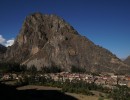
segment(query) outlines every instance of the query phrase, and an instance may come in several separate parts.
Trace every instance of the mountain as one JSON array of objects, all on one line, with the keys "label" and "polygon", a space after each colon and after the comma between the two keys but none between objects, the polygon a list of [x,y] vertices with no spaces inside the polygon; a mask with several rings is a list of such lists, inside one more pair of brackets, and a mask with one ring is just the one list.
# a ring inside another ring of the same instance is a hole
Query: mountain
[{"label": "mountain", "polygon": [[0,61],[3,59],[4,55],[2,55],[6,52],[7,48],[4,46],[0,44]]},{"label": "mountain", "polygon": [[0,53],[5,53],[7,48],[4,46],[0,44]]},{"label": "mountain", "polygon": [[130,56],[128,56],[124,61],[124,63],[128,64],[130,67]]},{"label": "mountain", "polygon": [[110,72],[124,72],[128,71],[129,67],[129,66],[125,64],[119,59],[109,51],[106,49],[96,45],[86,37],[80,35],[71,25],[61,18],[56,15],[48,15],[46,14],[44,15],[40,13],[35,13],[26,17],[19,34],[16,39],[13,45],[9,47],[8,48],[6,53],[5,56],[6,61],[13,61],[18,62],[22,64],[27,64],[25,65],[30,66],[34,65],[39,69],[42,67],[48,67],[55,66],[59,67],[63,70],[68,71],[70,71],[71,67],[74,66],[78,68],[83,68],[89,71],[95,72],[99,71],[99,72],[103,71]]}]

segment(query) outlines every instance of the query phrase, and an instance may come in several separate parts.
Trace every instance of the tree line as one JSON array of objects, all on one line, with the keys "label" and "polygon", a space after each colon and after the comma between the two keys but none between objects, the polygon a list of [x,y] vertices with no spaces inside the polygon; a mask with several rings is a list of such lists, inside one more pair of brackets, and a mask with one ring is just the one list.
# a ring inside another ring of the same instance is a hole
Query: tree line
[{"label": "tree line", "polygon": [[34,65],[33,65],[29,67],[25,66],[27,65],[22,65],[18,63],[13,62],[15,63],[6,62],[2,63],[4,62],[0,62],[0,73],[5,73],[20,72],[24,72],[35,73],[39,72],[46,73],[58,73],[62,71],[60,67],[55,66],[45,67],[41,67],[39,71]]},{"label": "tree line", "polygon": [[[58,73],[63,71],[63,69],[62,69],[58,66],[54,65],[56,66],[52,65],[54,66],[46,66],[48,67],[45,66],[40,68],[40,70],[36,70],[38,69],[33,65],[29,67],[25,66],[27,65],[22,65],[18,63],[12,62],[14,63],[10,62],[3,62],[5,63],[1,62],[0,63],[0,72],[8,72],[6,73],[10,72],[8,73],[13,72],[33,72],[31,73],[39,71],[43,73]],[[75,73],[85,73],[86,72],[85,68],[75,67],[77,66],[72,66],[70,70],[70,72]]]}]

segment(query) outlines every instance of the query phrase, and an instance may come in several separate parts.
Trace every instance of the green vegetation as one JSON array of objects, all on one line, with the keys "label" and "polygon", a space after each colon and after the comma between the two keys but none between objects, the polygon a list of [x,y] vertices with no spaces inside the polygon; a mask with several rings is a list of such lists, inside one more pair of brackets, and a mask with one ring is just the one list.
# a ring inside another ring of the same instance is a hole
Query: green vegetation
[{"label": "green vegetation", "polygon": [[71,72],[74,73],[85,73],[86,72],[85,68],[81,68],[74,66],[71,67]]},{"label": "green vegetation", "polygon": [[[63,83],[62,91],[64,92],[77,93],[81,93],[87,95],[93,95],[92,91],[91,93],[89,89],[91,87],[89,86],[85,83],[86,82],[75,80],[73,82],[65,81],[67,82]],[[90,84],[89,83],[89,85],[90,85]]]},{"label": "green vegetation", "polygon": [[11,72],[9,73],[14,72],[25,72],[27,70],[27,66],[23,65],[21,65],[18,63],[10,63],[8,62],[4,63],[0,62],[0,72],[3,73],[7,73]]},{"label": "green vegetation", "polygon": [[[30,67],[28,69],[26,65],[21,65],[18,63],[10,63],[8,62],[4,63],[0,62],[0,72],[3,73],[7,73],[18,72],[22,72],[37,73],[38,72],[37,68],[33,65]],[[42,67],[39,71],[39,72],[46,73],[58,73],[62,71],[60,67],[54,66],[50,66],[52,67]]]},{"label": "green vegetation", "polygon": [[62,71],[60,67],[54,66],[50,66],[52,67],[43,67],[41,68],[41,72],[46,73],[58,73]]},{"label": "green vegetation", "polygon": [[113,98],[115,100],[130,100],[130,96],[129,92],[130,92],[129,88],[126,86],[116,86],[119,88],[113,89],[113,90],[109,95],[109,97]]},{"label": "green vegetation", "polygon": [[27,71],[31,73],[36,74],[37,72],[37,68],[33,65],[26,70]]}]

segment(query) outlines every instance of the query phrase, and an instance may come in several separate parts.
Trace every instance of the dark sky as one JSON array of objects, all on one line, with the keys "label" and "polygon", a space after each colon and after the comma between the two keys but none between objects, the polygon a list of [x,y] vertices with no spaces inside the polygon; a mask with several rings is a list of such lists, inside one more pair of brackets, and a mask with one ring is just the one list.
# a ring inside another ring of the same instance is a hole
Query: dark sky
[{"label": "dark sky", "polygon": [[130,41],[130,0],[0,0],[0,43],[5,44],[6,44],[12,41],[9,41],[15,39],[15,38],[19,32],[23,22],[26,16],[32,13],[36,12],[40,12],[44,14],[57,14],[57,15],[62,17],[63,18],[75,28],[80,34],[85,36],[91,40],[96,44],[108,49],[109,50],[116,55],[121,58],[124,58],[130,55],[130,45],[129,47]]}]

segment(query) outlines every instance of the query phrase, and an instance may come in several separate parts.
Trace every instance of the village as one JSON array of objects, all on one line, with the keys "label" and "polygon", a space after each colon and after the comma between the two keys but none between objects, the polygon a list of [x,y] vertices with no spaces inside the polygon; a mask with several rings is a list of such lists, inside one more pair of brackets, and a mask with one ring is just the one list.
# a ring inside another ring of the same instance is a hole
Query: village
[{"label": "village", "polygon": [[[126,86],[130,87],[130,76],[124,75],[116,75],[113,73],[102,73],[98,75],[89,74],[77,73],[62,72],[60,73],[56,73],[40,74],[40,73],[35,75],[34,80],[37,81],[39,81],[37,80],[41,77],[45,77],[47,79],[53,79],[51,80],[62,82],[60,83],[67,81],[65,80],[69,80],[71,82],[74,80],[81,80],[87,83],[94,83],[98,85],[103,85],[101,86],[107,87],[112,89],[117,85]],[[5,74],[0,74],[0,80],[1,82],[15,80],[15,81],[24,80],[25,76],[29,78],[32,76],[29,74],[21,74],[11,73],[7,73]]]}]

